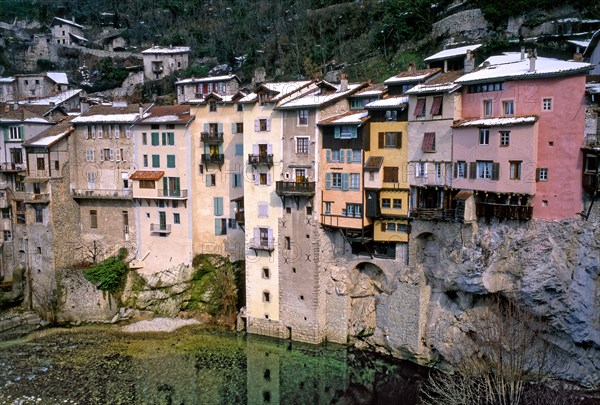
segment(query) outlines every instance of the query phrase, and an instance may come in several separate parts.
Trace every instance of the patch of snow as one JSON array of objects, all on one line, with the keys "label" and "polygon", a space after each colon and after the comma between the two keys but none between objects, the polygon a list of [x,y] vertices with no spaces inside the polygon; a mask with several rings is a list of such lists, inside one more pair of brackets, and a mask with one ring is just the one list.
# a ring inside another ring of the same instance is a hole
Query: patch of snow
[{"label": "patch of snow", "polygon": [[489,127],[504,126],[517,125],[532,124],[536,122],[538,118],[537,116],[524,116],[520,117],[506,117],[494,118],[478,119],[467,121],[460,122],[456,127]]},{"label": "patch of snow", "polygon": [[136,121],[139,115],[138,113],[132,113],[128,114],[115,114],[99,115],[81,116],[76,118],[71,121],[74,123],[97,123],[101,122],[108,123],[132,123]]},{"label": "patch of snow", "polygon": [[463,46],[461,47],[443,50],[439,52],[424,59],[424,61],[428,61],[441,60],[463,55],[466,55],[468,50],[474,51],[483,45],[479,44],[473,44],[471,45]]},{"label": "patch of snow", "polygon": [[364,108],[374,108],[395,107],[399,107],[408,103],[409,98],[405,96],[406,97],[392,97],[385,99],[379,100],[366,104]]}]

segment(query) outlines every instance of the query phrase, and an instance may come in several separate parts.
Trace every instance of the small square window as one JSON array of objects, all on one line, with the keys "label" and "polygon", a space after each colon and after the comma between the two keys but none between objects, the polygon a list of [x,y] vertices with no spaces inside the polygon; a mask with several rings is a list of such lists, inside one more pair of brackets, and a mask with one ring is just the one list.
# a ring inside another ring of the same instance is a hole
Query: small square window
[{"label": "small square window", "polygon": [[270,269],[267,267],[263,267],[262,270],[262,278],[265,279],[269,279],[270,277]]},{"label": "small square window", "polygon": [[301,126],[307,126],[308,124],[308,110],[299,110],[298,113],[298,125]]},{"label": "small square window", "polygon": [[510,145],[510,131],[500,131],[500,146],[501,146],[505,147]]},{"label": "small square window", "polygon": [[263,302],[268,302],[266,303],[270,302],[270,293],[268,291],[264,291],[263,294]]},{"label": "small square window", "polygon": [[543,98],[542,103],[542,110],[545,111],[552,111],[552,98]]},{"label": "small square window", "polygon": [[174,213],[173,216],[173,223],[176,224],[180,224],[180,214],[178,213]]}]

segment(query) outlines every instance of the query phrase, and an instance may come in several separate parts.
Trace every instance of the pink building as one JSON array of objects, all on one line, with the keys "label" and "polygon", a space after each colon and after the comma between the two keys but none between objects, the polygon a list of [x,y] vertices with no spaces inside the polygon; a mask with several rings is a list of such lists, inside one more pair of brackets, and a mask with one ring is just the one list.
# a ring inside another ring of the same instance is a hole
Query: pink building
[{"label": "pink building", "polygon": [[509,53],[489,58],[480,69],[455,80],[462,85],[462,119],[454,122],[453,145],[453,188],[474,191],[477,216],[513,219],[527,219],[531,218],[560,219],[577,216],[582,210],[582,187],[581,183],[582,155],[580,150],[583,138],[585,121],[585,75],[592,65],[586,63],[570,62],[538,57],[531,51],[527,59],[523,53]]}]

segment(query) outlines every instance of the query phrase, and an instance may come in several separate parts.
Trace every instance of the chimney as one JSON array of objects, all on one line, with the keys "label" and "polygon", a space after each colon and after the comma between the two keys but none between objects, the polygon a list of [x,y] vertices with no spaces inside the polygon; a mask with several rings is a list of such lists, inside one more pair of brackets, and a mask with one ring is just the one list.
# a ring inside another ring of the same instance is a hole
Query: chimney
[{"label": "chimney", "polygon": [[521,61],[525,60],[525,46],[523,46],[525,45],[521,46],[521,54],[520,59]]},{"label": "chimney", "polygon": [[144,110],[143,104],[140,103],[139,106],[139,119],[142,119],[143,118]]},{"label": "chimney", "polygon": [[535,72],[536,68],[537,51],[534,49],[529,49],[528,52],[528,57],[530,62],[529,65],[529,72]]},{"label": "chimney", "polygon": [[340,86],[340,92],[343,92],[348,90],[348,78],[347,74],[343,74],[341,75]]},{"label": "chimney", "polygon": [[416,66],[414,62],[410,62],[408,66],[408,72],[412,74],[415,74],[416,72]]},{"label": "chimney", "polygon": [[581,62],[583,61],[583,57],[582,53],[578,52],[573,55],[573,60],[577,62]]},{"label": "chimney", "polygon": [[467,50],[464,61],[464,73],[469,73],[473,71],[475,67],[475,59],[474,54],[472,50]]}]

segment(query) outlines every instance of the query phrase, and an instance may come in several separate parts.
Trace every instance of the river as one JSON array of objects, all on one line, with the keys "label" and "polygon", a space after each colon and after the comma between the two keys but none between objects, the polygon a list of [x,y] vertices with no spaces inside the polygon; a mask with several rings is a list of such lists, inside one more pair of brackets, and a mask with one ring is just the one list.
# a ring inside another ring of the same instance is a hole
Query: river
[{"label": "river", "polygon": [[67,329],[48,329],[14,341],[0,343],[0,404],[11,404],[256,404],[416,404],[420,384],[426,377],[426,371],[411,363],[393,360],[331,344],[317,346],[242,334],[199,326],[189,326],[170,333],[125,333],[116,325],[96,325]]}]

